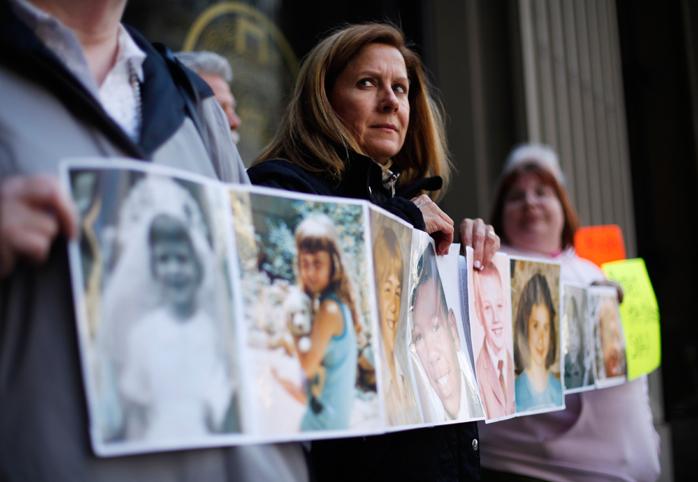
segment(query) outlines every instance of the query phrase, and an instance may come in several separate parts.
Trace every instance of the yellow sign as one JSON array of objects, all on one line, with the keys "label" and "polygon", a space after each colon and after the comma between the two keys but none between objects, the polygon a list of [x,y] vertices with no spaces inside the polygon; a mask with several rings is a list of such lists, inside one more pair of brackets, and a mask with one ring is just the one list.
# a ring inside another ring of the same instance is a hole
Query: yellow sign
[{"label": "yellow sign", "polygon": [[622,321],[626,339],[626,349],[629,380],[651,372],[661,364],[661,343],[659,313],[656,298],[643,259],[637,258],[606,263],[601,266],[608,278],[621,284],[624,292],[623,302],[620,306]]}]

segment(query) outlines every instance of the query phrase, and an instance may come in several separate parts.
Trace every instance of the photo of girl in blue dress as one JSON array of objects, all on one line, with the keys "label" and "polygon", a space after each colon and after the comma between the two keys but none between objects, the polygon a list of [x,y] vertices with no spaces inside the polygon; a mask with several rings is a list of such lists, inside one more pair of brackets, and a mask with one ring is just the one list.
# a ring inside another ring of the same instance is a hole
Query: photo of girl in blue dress
[{"label": "photo of girl in blue dress", "polygon": [[[515,381],[515,399],[517,412],[543,411],[547,409],[554,409],[563,405],[563,392],[558,370],[552,370],[559,362],[559,311],[553,299],[550,283],[542,273],[536,272],[525,282],[515,310],[514,325],[514,356],[517,375]],[[512,273],[517,272],[512,265]]]},{"label": "photo of girl in blue dress", "polygon": [[307,380],[304,394],[305,412],[301,421],[301,431],[315,430],[344,429],[349,427],[350,418],[357,372],[357,331],[360,331],[355,308],[353,291],[345,269],[335,227],[330,219],[323,215],[314,215],[306,219],[298,225],[295,232],[298,282],[303,291],[311,298],[313,307],[313,317],[309,346],[301,347],[299,337],[294,336],[295,352]]},{"label": "photo of girl in blue dress", "polygon": [[242,259],[241,293],[248,302],[244,308],[245,325],[246,365],[251,367],[246,379],[251,389],[248,396],[251,408],[248,424],[251,430],[282,439],[294,433],[314,438],[338,430],[376,430],[382,421],[376,382],[377,375],[374,345],[378,339],[372,284],[360,282],[372,274],[364,233],[368,226],[368,212],[361,203],[340,203],[294,194],[284,198],[264,190],[235,198],[247,226],[236,228],[237,246],[250,253]]}]

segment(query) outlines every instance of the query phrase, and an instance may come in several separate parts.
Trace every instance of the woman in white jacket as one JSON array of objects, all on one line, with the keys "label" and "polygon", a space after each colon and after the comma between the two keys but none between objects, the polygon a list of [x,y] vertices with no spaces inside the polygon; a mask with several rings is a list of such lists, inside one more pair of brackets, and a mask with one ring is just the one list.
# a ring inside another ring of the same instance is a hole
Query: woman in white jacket
[{"label": "woman in white jacket", "polygon": [[[522,417],[492,424],[480,426],[482,449],[483,480],[612,481],[654,481],[659,475],[659,440],[653,426],[646,377],[613,387],[566,395],[566,410],[538,415]],[[491,221],[502,240],[503,249],[512,254],[532,256],[561,262],[561,282],[587,285],[605,281],[604,274],[595,265],[578,257],[573,250],[574,233],[578,225],[577,216],[569,201],[564,185],[564,181],[555,152],[547,146],[529,144],[516,147],[509,156],[500,180]]]}]

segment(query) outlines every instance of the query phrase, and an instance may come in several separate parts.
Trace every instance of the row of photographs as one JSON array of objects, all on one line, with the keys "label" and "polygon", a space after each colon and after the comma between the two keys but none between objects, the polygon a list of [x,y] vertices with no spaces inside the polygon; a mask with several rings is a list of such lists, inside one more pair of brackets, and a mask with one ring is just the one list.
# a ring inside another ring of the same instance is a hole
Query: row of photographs
[{"label": "row of photographs", "polygon": [[196,447],[375,434],[429,425],[479,420],[491,421],[564,408],[564,394],[622,383],[625,379],[625,343],[614,289],[560,285],[560,265],[499,254],[482,271],[473,271],[470,249],[462,257],[456,244],[446,256],[435,256],[432,238],[393,216],[362,201],[295,194],[284,191],[225,184],[140,162],[116,159],[109,163],[73,159],[62,164],[62,177],[79,211],[80,235],[69,247],[80,351],[90,419],[90,437],[96,453],[105,456]]}]

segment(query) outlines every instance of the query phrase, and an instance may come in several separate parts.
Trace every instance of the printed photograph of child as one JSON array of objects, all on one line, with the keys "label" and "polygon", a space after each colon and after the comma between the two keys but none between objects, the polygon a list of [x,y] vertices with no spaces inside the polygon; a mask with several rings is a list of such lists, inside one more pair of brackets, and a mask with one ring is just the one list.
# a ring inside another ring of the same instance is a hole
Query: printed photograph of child
[{"label": "printed photograph of child", "polygon": [[[77,170],[71,173],[73,192],[87,209],[80,209],[83,240],[89,241],[90,250],[81,242],[79,256],[71,256],[81,267],[84,289],[78,295],[90,308],[77,317],[88,329],[84,330],[83,359],[88,368],[88,400],[96,443],[110,453],[153,450],[163,447],[192,447],[213,442],[213,437],[239,433],[235,352],[235,331],[231,287],[225,259],[229,244],[225,236],[212,221],[221,206],[218,189],[189,180],[170,177],[154,172],[103,169]],[[85,180],[92,177],[92,200],[86,204]]]},{"label": "printed photograph of child", "polygon": [[565,393],[573,393],[594,388],[594,345],[590,319],[587,307],[587,293],[585,287],[563,284],[563,324],[566,328],[566,345],[564,362]]},{"label": "printed photograph of child", "polygon": [[250,189],[249,193],[231,192],[232,211],[238,213],[247,210],[236,224],[236,244],[244,255],[240,257],[241,283],[245,303],[246,337],[249,356],[249,402],[254,411],[253,432],[281,438],[288,434],[328,432],[364,428],[370,430],[381,425],[376,379],[375,334],[370,285],[363,281],[369,274],[364,233],[368,232],[366,209],[361,203],[337,203],[303,195],[276,196],[263,189]]},{"label": "printed photograph of child", "polygon": [[415,374],[424,421],[428,423],[471,420],[482,417],[482,409],[473,379],[466,378],[467,370],[467,355],[461,350],[464,342],[458,327],[462,325],[447,304],[443,285],[438,270],[433,242],[426,234],[415,232],[413,238],[413,256],[416,260],[416,281],[411,289],[410,316],[410,337],[409,344],[415,369]]},{"label": "printed photograph of child", "polygon": [[410,250],[412,235],[411,227],[375,209],[370,209],[374,274],[380,327],[382,367],[382,393],[387,421],[388,425],[405,425],[421,423],[422,418],[414,391],[413,375],[408,360],[407,345],[407,314]]},{"label": "printed photograph of child", "polygon": [[499,253],[493,258],[492,262],[479,271],[472,271],[473,287],[473,319],[470,324],[472,341],[475,352],[476,366],[475,365],[480,394],[488,421],[511,417],[515,413],[513,344],[511,325],[509,259],[505,254]]},{"label": "printed photograph of child", "polygon": [[511,258],[512,307],[514,330],[514,359],[516,368],[515,395],[517,413],[526,413],[554,410],[564,407],[564,397],[561,379],[560,306],[560,266],[555,264]]},{"label": "printed photograph of child", "polygon": [[597,386],[602,387],[611,386],[625,381],[627,371],[624,333],[621,322],[616,289],[612,287],[591,287],[589,291],[589,303],[596,347],[596,378]]}]

